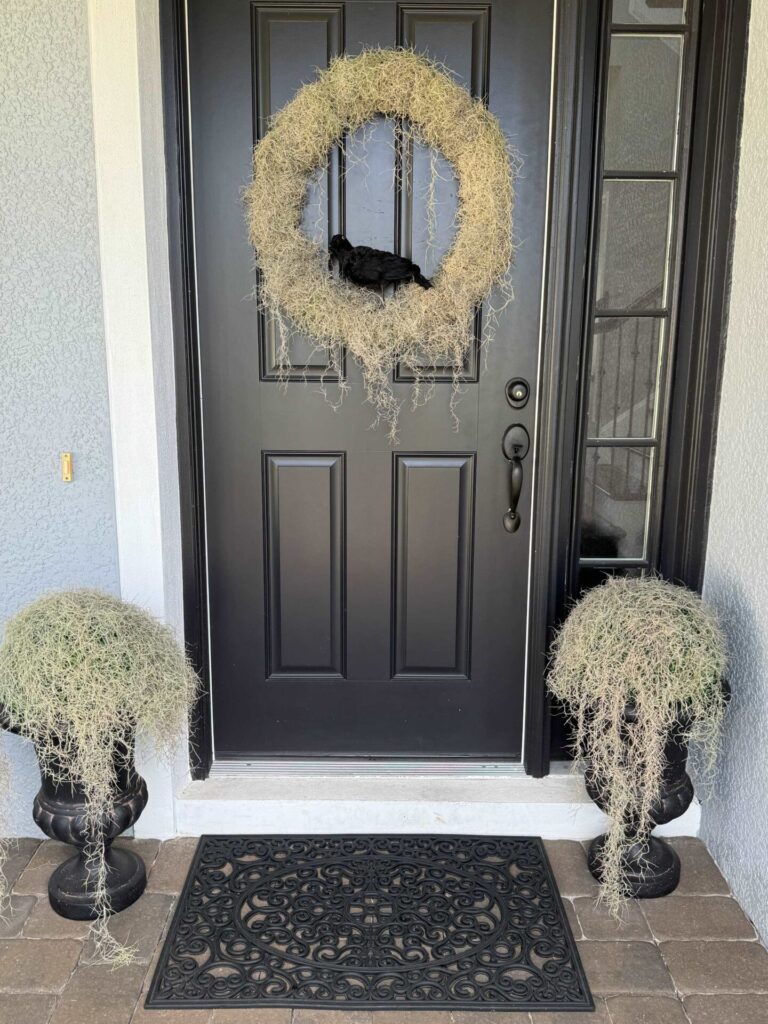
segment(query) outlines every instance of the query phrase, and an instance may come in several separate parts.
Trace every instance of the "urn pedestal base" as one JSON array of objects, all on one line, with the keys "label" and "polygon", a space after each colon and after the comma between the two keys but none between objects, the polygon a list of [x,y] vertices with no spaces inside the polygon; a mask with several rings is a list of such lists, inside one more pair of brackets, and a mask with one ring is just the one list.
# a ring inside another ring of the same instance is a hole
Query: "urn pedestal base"
[{"label": "urn pedestal base", "polygon": [[[628,896],[637,899],[647,899],[658,898],[668,895],[674,891],[679,883],[681,866],[679,857],[671,847],[655,836],[651,836],[646,843],[639,842],[629,849],[622,860],[623,878]],[[587,861],[590,872],[598,881],[602,881],[602,851],[606,836],[602,835],[592,841],[588,850]]]},{"label": "urn pedestal base", "polygon": [[[658,898],[669,894],[676,889],[680,879],[680,860],[675,851],[667,844],[649,832],[640,834],[633,828],[637,840],[626,852],[622,859],[623,879],[628,896],[639,899]],[[688,751],[687,743],[681,738],[691,721],[681,720],[677,729],[672,730],[668,736],[664,751],[665,767],[659,796],[651,812],[652,826],[666,824],[684,814],[694,798],[694,787],[686,770]],[[603,848],[607,835],[601,835],[591,842],[588,852],[588,867],[594,878],[601,882],[602,874]],[[585,780],[587,791],[592,800],[603,810],[607,808],[606,787],[587,769]],[[628,724],[635,722],[637,711],[633,705],[628,705],[624,713]]]},{"label": "urn pedestal base", "polygon": [[[42,786],[34,800],[33,817],[39,827],[50,837],[74,845],[78,852],[54,871],[49,881],[48,890],[51,907],[59,916],[76,920],[93,920],[97,915],[94,911],[94,893],[96,886],[96,866],[88,860],[85,850],[88,839],[85,798],[81,787],[67,784],[57,784],[41,770]],[[119,790],[109,814],[101,824],[105,847],[106,889],[111,911],[116,913],[128,907],[140,897],[146,886],[146,870],[142,858],[130,850],[112,847],[112,842],[136,821],[146,805],[148,797],[146,783],[135,771],[121,766],[118,772]]]},{"label": "urn pedestal base", "polygon": [[[48,889],[49,899],[52,909],[62,917],[77,920],[93,920],[96,916],[93,906],[93,873],[89,868],[84,853],[80,852],[59,866],[49,880]],[[146,886],[146,870],[142,858],[131,851],[109,846],[105,858],[107,873],[107,891],[112,912],[116,913],[127,908],[141,896]]]}]

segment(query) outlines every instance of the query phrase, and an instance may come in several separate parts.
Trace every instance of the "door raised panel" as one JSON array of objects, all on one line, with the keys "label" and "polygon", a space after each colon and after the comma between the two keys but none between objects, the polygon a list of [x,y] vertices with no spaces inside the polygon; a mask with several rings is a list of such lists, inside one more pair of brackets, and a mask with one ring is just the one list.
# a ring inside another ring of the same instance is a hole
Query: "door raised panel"
[{"label": "door raised panel", "polygon": [[321,675],[344,676],[344,623],[345,483],[344,456],[340,454],[266,454],[264,458],[265,534],[266,561],[267,677]]},{"label": "door raised panel", "polygon": [[419,674],[468,678],[470,674],[471,600],[471,571],[474,512],[474,455],[397,455],[395,459],[395,569],[393,624],[393,676]]},{"label": "door raised panel", "polygon": [[490,8],[484,5],[463,7],[426,5],[399,5],[399,35],[401,45],[412,46],[444,64],[459,81],[477,97],[487,98],[489,70],[488,56],[489,52]]},{"label": "door raised panel", "polygon": [[[270,118],[289,102],[303,83],[312,80],[318,67],[326,67],[331,59],[342,52],[344,32],[343,6],[255,6],[252,10],[252,33],[254,60],[254,142],[261,138],[268,128]],[[299,380],[336,379],[329,369],[327,357],[308,337],[294,330],[290,331],[287,345],[290,370],[280,371],[279,332],[274,322],[262,314],[259,327],[261,376],[263,380]],[[340,231],[344,184],[340,151],[330,153],[328,172],[310,182],[304,216],[304,231],[325,245],[332,234]]]}]

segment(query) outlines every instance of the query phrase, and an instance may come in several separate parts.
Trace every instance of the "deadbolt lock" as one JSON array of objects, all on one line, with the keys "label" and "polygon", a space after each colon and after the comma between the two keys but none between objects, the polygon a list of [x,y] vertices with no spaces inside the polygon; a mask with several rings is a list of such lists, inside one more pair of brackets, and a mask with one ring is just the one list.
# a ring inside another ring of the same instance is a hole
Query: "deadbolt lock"
[{"label": "deadbolt lock", "polygon": [[527,403],[530,393],[530,387],[527,381],[522,378],[513,378],[506,383],[505,390],[507,400],[511,407],[516,408],[523,408]]}]

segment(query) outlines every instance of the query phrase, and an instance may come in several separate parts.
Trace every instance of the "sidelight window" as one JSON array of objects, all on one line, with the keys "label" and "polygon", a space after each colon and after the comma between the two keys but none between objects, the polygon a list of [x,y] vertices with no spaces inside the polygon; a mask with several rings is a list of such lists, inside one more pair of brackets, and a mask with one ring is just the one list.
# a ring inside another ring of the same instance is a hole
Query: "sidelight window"
[{"label": "sidelight window", "polygon": [[613,0],[605,33],[590,253],[590,291],[585,329],[579,464],[573,546],[578,553],[578,579],[574,591],[593,585],[607,573],[642,573],[658,565],[660,512],[663,495],[670,381],[676,330],[695,51],[696,0]]}]

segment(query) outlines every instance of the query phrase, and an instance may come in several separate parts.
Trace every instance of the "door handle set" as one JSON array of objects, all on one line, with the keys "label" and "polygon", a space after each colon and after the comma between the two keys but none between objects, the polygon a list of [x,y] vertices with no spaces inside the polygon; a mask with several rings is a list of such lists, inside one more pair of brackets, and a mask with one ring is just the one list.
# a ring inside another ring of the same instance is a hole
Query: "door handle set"
[{"label": "door handle set", "polygon": [[510,464],[509,489],[509,507],[503,517],[503,527],[509,533],[514,533],[519,529],[521,522],[520,515],[517,510],[523,483],[523,469],[522,462],[528,453],[530,446],[530,439],[526,428],[520,424],[513,424],[506,429],[502,441],[502,452]]}]

